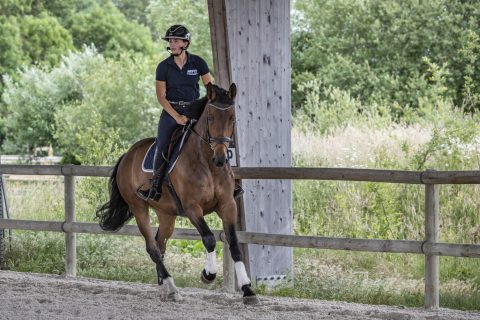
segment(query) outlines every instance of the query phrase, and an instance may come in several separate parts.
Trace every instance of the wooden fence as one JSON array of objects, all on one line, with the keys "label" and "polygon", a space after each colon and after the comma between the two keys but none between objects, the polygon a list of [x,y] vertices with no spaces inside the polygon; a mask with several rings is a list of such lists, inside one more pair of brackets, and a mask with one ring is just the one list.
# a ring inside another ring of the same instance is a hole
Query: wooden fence
[{"label": "wooden fence", "polygon": [[[470,257],[480,258],[480,244],[462,244],[438,243],[439,223],[439,184],[480,184],[480,171],[405,171],[361,169],[303,168],[234,168],[235,178],[240,179],[308,179],[420,184],[425,184],[425,241],[334,238],[257,233],[238,231],[239,243],[307,248],[311,248],[373,252],[410,253],[425,255],[425,309],[435,309],[439,307],[439,256]],[[60,165],[43,166],[21,165],[0,165],[0,174],[20,175],[64,175],[65,222],[14,220],[0,219],[0,229],[16,229],[42,231],[64,232],[66,244],[66,276],[76,276],[76,233],[98,233],[107,234],[95,223],[75,223],[75,176],[109,177],[112,167]],[[223,246],[224,250],[224,289],[233,292],[235,283],[233,262],[227,246]],[[197,240],[201,238],[195,229],[180,229],[176,228],[172,237],[178,239]],[[140,232],[136,226],[127,225],[114,234],[139,236]],[[216,240],[225,241],[223,231],[214,230]]]}]

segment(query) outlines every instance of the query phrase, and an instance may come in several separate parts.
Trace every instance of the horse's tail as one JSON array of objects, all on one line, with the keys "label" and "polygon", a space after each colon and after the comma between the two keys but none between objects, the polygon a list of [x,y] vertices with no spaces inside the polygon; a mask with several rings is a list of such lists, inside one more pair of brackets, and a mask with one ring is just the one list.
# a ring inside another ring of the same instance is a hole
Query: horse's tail
[{"label": "horse's tail", "polygon": [[100,219],[99,223],[100,227],[104,230],[111,231],[116,231],[122,227],[125,223],[133,217],[133,214],[130,210],[128,205],[122,197],[119,190],[117,183],[116,177],[119,165],[121,161],[125,154],[123,154],[119,159],[116,164],[114,168],[111,176],[109,180],[110,200],[104,204],[96,211],[96,216]]}]

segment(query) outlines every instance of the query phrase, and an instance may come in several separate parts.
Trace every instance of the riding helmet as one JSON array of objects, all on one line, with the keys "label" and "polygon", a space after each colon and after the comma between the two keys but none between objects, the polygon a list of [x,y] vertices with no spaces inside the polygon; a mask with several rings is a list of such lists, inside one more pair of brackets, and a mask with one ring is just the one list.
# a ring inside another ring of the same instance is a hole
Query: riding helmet
[{"label": "riding helmet", "polygon": [[185,26],[181,25],[173,25],[167,30],[165,35],[162,39],[167,41],[170,39],[181,39],[189,42],[190,44],[191,39],[191,35],[187,28]]}]

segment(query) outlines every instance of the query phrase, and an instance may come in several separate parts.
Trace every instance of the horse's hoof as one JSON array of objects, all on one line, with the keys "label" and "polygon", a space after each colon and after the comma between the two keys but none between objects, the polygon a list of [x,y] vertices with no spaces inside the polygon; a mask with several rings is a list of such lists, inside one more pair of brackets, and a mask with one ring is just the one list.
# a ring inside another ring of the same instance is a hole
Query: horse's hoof
[{"label": "horse's hoof", "polygon": [[216,274],[208,274],[207,276],[205,269],[203,269],[201,273],[201,281],[206,284],[210,284],[211,283],[215,280],[216,276]]},{"label": "horse's hoof", "polygon": [[182,300],[183,299],[181,295],[177,292],[171,292],[165,295],[164,294],[163,300],[167,301],[178,302]]},{"label": "horse's hoof", "polygon": [[260,301],[256,295],[252,295],[254,296],[244,296],[243,299],[243,303],[246,305],[256,305],[260,303]]}]

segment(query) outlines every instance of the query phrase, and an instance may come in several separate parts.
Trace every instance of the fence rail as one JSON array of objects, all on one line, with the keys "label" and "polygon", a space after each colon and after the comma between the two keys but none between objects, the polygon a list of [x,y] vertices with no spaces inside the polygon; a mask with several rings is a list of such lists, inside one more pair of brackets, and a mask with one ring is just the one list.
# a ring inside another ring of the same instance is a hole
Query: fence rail
[{"label": "fence rail", "polygon": [[[480,184],[480,171],[435,171],[431,170],[423,171],[410,171],[367,169],[331,168],[302,168],[280,167],[246,167],[242,168],[234,167],[233,170],[236,179],[272,179],[335,180],[350,181],[395,183],[416,184]],[[86,166],[64,165],[0,165],[0,173],[5,174],[40,175],[86,176],[99,177],[108,177],[111,173],[112,167],[108,166]]]},{"label": "fence rail", "polygon": [[[480,184],[480,171],[409,171],[362,169],[316,168],[275,168],[233,168],[236,179],[305,179],[420,184],[425,184],[425,241],[393,240],[336,238],[258,233],[241,231],[237,232],[239,243],[307,248],[311,248],[373,252],[409,253],[425,255],[425,309],[435,309],[439,307],[439,256],[467,257],[480,258],[480,245],[468,244],[438,243],[439,223],[439,184]],[[100,166],[48,165],[42,166],[22,165],[0,165],[0,174],[43,175],[65,175],[65,222],[14,220],[0,219],[0,229],[18,229],[40,231],[64,232],[66,241],[66,275],[76,276],[76,233],[113,234],[104,231],[96,224],[75,222],[75,176],[109,177],[113,167]],[[224,246],[224,288],[229,291],[234,290],[234,269],[227,246]],[[176,228],[171,238],[193,240],[201,239],[197,230]],[[140,232],[135,225],[127,225],[114,234],[139,236]],[[213,230],[216,240],[226,241],[222,230]]]}]

